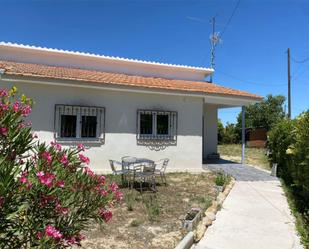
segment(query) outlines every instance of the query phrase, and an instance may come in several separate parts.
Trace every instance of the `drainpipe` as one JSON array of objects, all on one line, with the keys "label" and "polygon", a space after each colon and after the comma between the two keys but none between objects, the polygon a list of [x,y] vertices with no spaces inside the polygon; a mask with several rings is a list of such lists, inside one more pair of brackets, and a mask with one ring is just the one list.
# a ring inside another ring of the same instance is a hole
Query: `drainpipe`
[{"label": "drainpipe", "polygon": [[245,164],[245,106],[242,106],[242,150],[241,163],[244,164]]}]

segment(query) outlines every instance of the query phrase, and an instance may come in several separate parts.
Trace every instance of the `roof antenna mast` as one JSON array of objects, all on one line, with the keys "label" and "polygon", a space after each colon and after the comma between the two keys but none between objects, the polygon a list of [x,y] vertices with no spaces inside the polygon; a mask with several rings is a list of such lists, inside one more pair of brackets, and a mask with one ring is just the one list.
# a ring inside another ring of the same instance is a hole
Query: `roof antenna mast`
[{"label": "roof antenna mast", "polygon": [[[216,21],[216,17],[213,17],[211,21],[212,27],[212,33],[209,38],[210,38],[211,46],[211,58],[210,65],[211,69],[214,69],[215,67],[215,49],[217,45],[220,41],[219,32],[216,32],[215,29]],[[213,80],[213,75],[214,74],[210,75],[210,81],[212,84]]]}]

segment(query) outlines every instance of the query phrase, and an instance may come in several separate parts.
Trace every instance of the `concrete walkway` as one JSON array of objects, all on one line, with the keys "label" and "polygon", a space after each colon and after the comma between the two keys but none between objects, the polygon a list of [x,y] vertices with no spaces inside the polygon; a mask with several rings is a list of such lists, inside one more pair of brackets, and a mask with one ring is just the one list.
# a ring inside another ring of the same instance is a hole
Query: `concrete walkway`
[{"label": "concrete walkway", "polygon": [[300,244],[299,239],[296,233],[293,217],[290,213],[286,198],[281,187],[278,179],[269,175],[269,172],[260,170],[249,166],[243,166],[239,164],[225,163],[221,164],[209,164],[205,165],[205,169],[217,170],[221,169],[235,177],[236,181],[235,185],[226,199],[221,210],[217,214],[217,218],[213,225],[209,227],[201,241],[192,248],[196,249],[299,249],[303,248]]}]

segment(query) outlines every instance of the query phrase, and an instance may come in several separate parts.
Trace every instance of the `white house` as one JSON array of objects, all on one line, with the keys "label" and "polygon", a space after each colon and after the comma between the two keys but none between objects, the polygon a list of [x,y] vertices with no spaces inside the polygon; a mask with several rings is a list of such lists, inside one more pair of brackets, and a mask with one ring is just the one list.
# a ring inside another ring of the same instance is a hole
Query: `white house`
[{"label": "white house", "polygon": [[219,108],[243,106],[260,101],[262,97],[246,92],[232,89],[206,82],[205,77],[213,73],[213,69],[134,60],[93,54],[30,46],[0,42],[0,81],[1,87],[10,87],[14,85],[23,93],[34,99],[35,105],[30,116],[35,131],[40,139],[49,142],[55,139],[66,146],[73,146],[80,142],[85,144],[88,149],[85,154],[91,158],[91,168],[97,172],[105,172],[110,170],[108,159],[119,159],[124,156],[132,156],[141,157],[157,160],[163,158],[170,158],[169,170],[182,170],[195,171],[201,169],[203,161],[209,154],[217,152],[217,112]]}]

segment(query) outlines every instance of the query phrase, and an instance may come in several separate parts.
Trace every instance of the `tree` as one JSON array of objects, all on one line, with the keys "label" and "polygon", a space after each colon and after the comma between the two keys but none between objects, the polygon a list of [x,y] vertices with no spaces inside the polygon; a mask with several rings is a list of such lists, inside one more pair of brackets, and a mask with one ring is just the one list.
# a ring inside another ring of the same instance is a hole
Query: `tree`
[{"label": "tree", "polygon": [[218,143],[221,144],[222,144],[224,135],[224,127],[222,122],[219,118],[217,123],[218,131]]},{"label": "tree", "polygon": [[[267,131],[271,130],[272,127],[280,121],[286,116],[283,106],[285,101],[285,97],[281,95],[274,96],[270,94],[266,96],[262,102],[251,105],[246,108],[245,117],[246,128],[254,128],[252,129],[261,128],[266,128]],[[242,113],[239,113],[236,126],[239,137],[241,137],[242,119]]]}]

